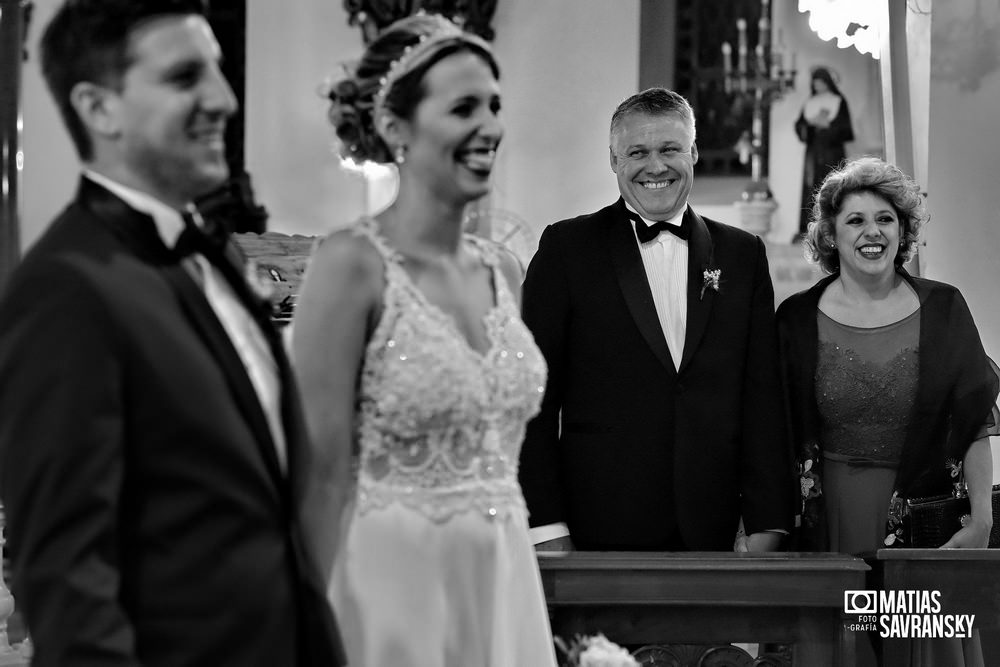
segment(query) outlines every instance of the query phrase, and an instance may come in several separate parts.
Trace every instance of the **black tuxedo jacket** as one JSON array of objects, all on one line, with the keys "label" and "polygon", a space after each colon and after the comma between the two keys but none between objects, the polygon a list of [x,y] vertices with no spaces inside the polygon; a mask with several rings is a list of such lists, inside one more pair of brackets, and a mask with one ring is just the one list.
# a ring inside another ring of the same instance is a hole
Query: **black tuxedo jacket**
[{"label": "black tuxedo jacket", "polygon": [[280,345],[274,348],[283,385],[283,417],[287,435],[288,471],[281,472],[265,416],[240,358],[197,284],[160,240],[152,220],[85,178],[76,199],[54,222],[11,278],[0,306],[0,490],[7,515],[7,535],[13,562],[12,588],[35,642],[35,667],[78,665],[220,665],[272,667],[276,665],[343,665],[341,643],[322,582],[303,545],[298,516],[307,449],[297,396]]},{"label": "black tuxedo jacket", "polygon": [[[622,200],[595,213],[556,223],[545,229],[524,281],[523,314],[549,364],[549,379],[540,414],[529,424],[521,458],[520,479],[534,526],[566,522],[577,549],[667,549],[680,543],[689,550],[731,550],[741,515],[748,533],[768,529],[789,529],[793,512],[791,458],[783,419],[776,351],[773,294],[763,243],[755,236],[686,211],[684,220],[690,227],[686,338],[680,369],[676,370],[660,325],[630,220]],[[706,285],[705,271],[720,270],[718,291]]]}]

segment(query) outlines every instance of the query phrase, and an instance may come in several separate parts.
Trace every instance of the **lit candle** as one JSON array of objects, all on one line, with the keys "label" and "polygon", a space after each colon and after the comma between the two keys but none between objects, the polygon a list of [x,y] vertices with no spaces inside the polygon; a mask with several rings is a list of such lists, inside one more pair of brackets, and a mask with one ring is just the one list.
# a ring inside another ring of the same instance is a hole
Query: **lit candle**
[{"label": "lit candle", "polygon": [[766,53],[769,47],[770,37],[769,6],[769,0],[762,0],[761,5],[761,16],[758,23],[759,32],[758,41],[759,43],[764,45]]},{"label": "lit candle", "polygon": [[746,29],[747,25],[745,19],[741,18],[737,20],[738,36],[738,62],[737,69],[739,74],[742,75],[746,73],[747,63],[747,40]]},{"label": "lit candle", "polygon": [[764,48],[763,44],[759,43],[755,46],[756,66],[756,72],[762,76],[767,76],[767,71]]},{"label": "lit candle", "polygon": [[774,43],[771,60],[778,65],[779,70],[783,72],[785,69],[785,46],[783,40],[783,31],[779,28],[777,32],[777,37]]},{"label": "lit candle", "polygon": [[722,52],[724,87],[726,94],[730,93],[731,85],[731,62],[732,46],[727,42],[723,42],[721,48]]}]

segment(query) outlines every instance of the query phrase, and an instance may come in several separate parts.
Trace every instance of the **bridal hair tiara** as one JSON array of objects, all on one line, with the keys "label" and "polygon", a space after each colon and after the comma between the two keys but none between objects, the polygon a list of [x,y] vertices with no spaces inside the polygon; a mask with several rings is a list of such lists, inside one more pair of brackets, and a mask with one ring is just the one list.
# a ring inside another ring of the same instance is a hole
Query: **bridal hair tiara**
[{"label": "bridal hair tiara", "polygon": [[442,48],[454,43],[466,43],[474,45],[490,54],[491,50],[487,42],[476,35],[466,32],[449,20],[439,15],[426,15],[438,24],[431,32],[421,35],[417,43],[406,47],[400,57],[391,62],[384,76],[379,79],[379,87],[374,97],[374,115],[378,116],[383,110],[387,96],[395,83],[415,69]]}]

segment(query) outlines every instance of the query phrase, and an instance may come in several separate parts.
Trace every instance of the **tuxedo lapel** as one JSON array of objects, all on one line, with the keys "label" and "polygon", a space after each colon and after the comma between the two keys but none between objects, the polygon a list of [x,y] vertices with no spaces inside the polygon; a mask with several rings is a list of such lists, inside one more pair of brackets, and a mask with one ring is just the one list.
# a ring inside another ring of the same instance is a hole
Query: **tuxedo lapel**
[{"label": "tuxedo lapel", "polygon": [[617,279],[628,308],[643,337],[661,364],[672,374],[676,371],[657,313],[631,222],[627,215],[623,200],[619,199],[606,221],[608,246]]},{"label": "tuxedo lapel", "polygon": [[255,435],[260,450],[279,489],[284,488],[283,477],[268,423],[259,399],[242,362],[229,337],[199,286],[170,249],[165,246],[157,231],[152,218],[133,209],[102,187],[85,178],[81,183],[78,200],[130,250],[161,273],[176,294],[178,302],[191,324],[220,366],[236,402]]},{"label": "tuxedo lapel", "polygon": [[684,350],[679,371],[683,371],[690,362],[704,334],[708,322],[716,291],[710,287],[703,289],[705,282],[704,274],[706,270],[719,268],[713,265],[713,240],[703,220],[689,206],[685,213],[685,221],[690,227],[687,299],[687,317]]},{"label": "tuxedo lapel", "polygon": [[232,342],[206,298],[202,290],[183,266],[177,262],[163,267],[163,275],[178,295],[180,304],[194,327],[221,367],[238,406],[254,433],[262,455],[279,488],[284,488],[283,476],[268,422],[244,365]]}]

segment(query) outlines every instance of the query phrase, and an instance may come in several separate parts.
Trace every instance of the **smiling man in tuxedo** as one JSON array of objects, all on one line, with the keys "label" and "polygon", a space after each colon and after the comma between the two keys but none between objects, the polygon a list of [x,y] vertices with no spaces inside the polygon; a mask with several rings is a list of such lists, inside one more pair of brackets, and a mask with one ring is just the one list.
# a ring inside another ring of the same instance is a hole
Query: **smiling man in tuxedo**
[{"label": "smiling man in tuxedo", "polygon": [[529,425],[521,457],[520,477],[538,549],[629,550],[732,550],[741,517],[749,534],[743,549],[774,550],[792,525],[794,487],[779,384],[772,286],[763,243],[754,235],[699,216],[687,205],[698,157],[693,111],[682,95],[655,87],[624,100],[613,114],[610,131],[610,160],[622,198],[596,213],[556,223],[545,229],[524,281],[523,314],[549,364],[549,378],[541,412]]},{"label": "smiling man in tuxedo", "polygon": [[225,232],[209,240],[205,221],[190,203],[223,184],[228,176],[223,132],[237,102],[219,67],[220,51],[199,0],[67,0],[57,11],[41,39],[42,69],[84,164],[78,194],[27,255],[9,283],[0,305],[0,490],[6,512],[13,573],[12,586],[35,644],[34,666],[227,665],[249,667],[343,664],[342,649],[323,583],[304,544],[301,516],[306,447],[297,396],[281,345],[263,307],[248,288]]}]

